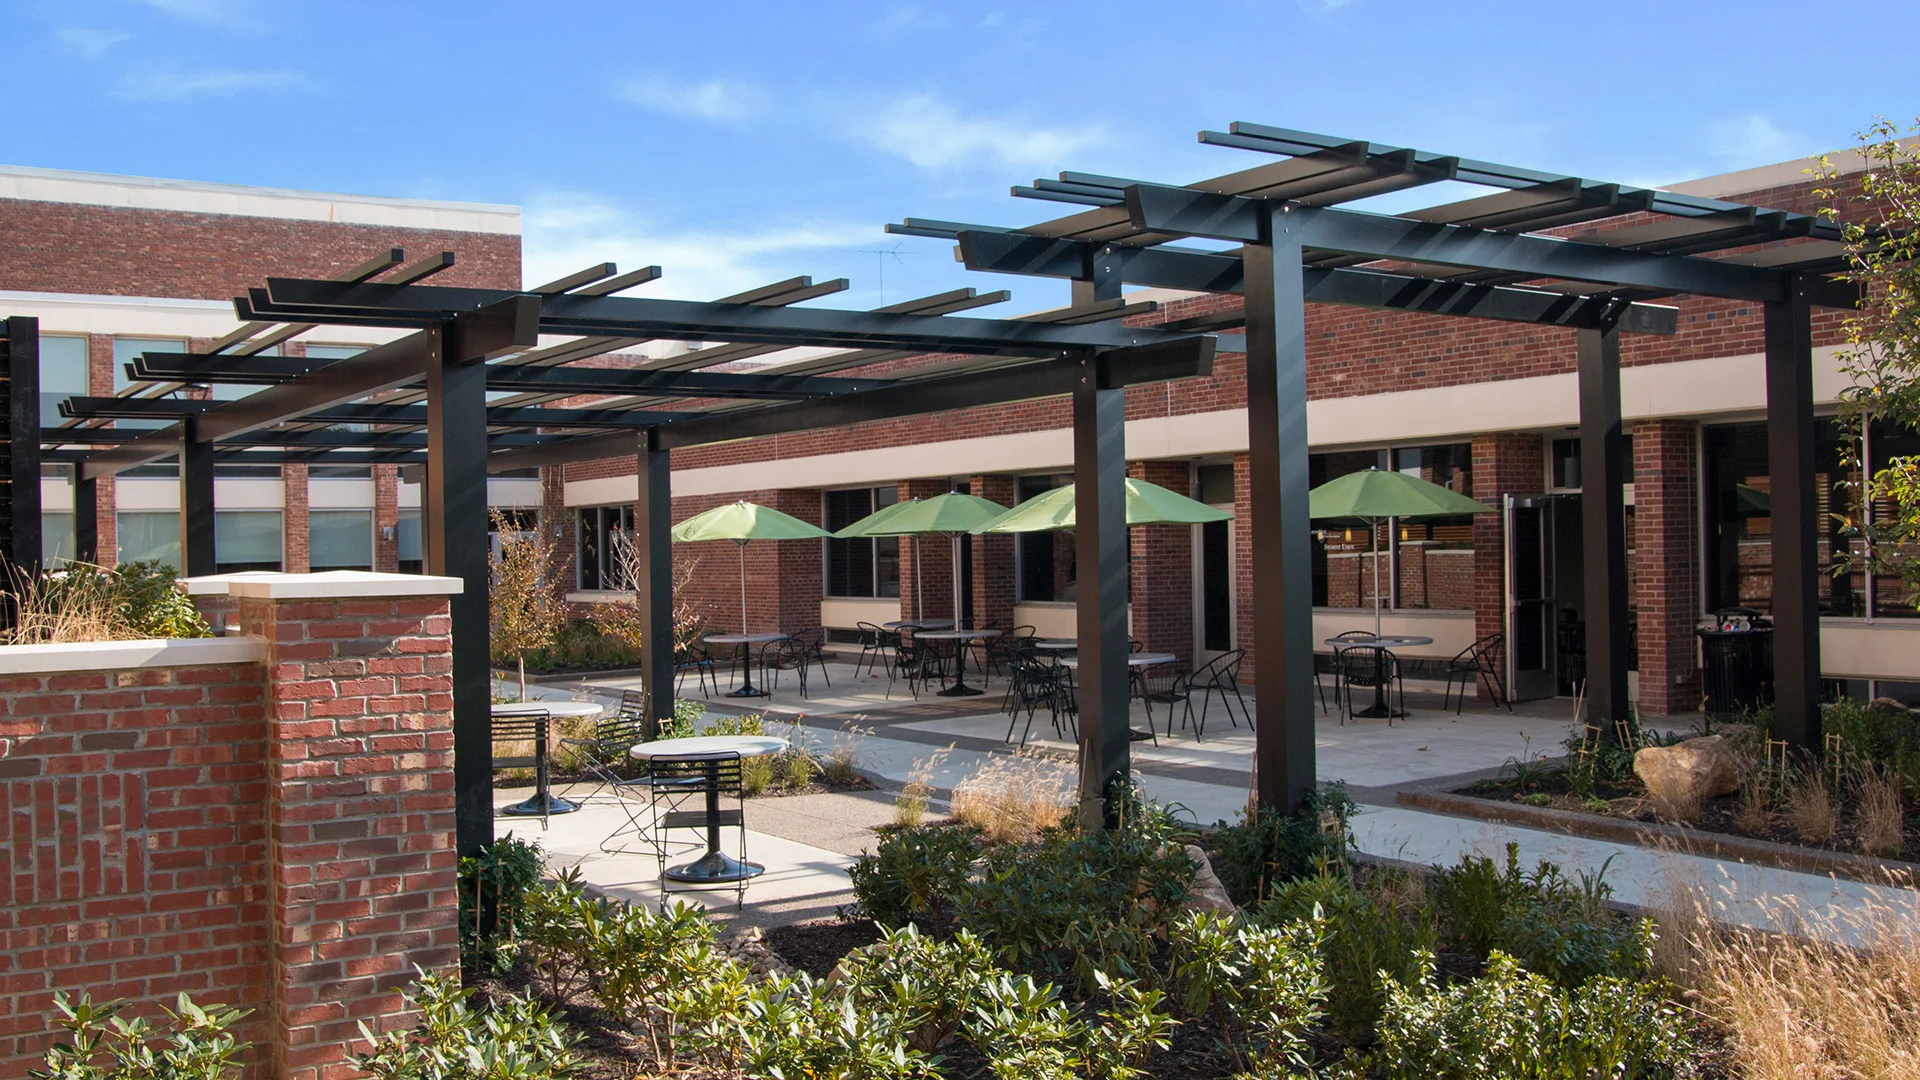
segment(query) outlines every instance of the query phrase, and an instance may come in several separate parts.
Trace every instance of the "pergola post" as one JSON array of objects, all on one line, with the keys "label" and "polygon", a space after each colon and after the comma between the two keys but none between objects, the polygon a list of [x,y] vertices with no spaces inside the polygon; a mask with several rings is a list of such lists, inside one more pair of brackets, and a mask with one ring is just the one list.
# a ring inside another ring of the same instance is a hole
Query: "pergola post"
[{"label": "pergola post", "polygon": [[73,466],[74,556],[75,561],[97,564],[101,562],[98,539],[98,490],[96,478],[82,475],[83,469]]},{"label": "pergola post", "polygon": [[638,492],[634,538],[638,552],[639,580],[631,583],[645,619],[641,643],[643,684],[646,695],[645,735],[650,738],[656,737],[661,723],[671,719],[674,709],[674,660],[671,528],[671,476],[670,451],[660,447],[656,433],[650,430],[645,433],[638,454]]},{"label": "pergola post", "polygon": [[197,438],[195,418],[187,417],[182,419],[179,457],[181,558],[180,571],[187,577],[207,576],[217,572],[215,517],[214,443]]},{"label": "pergola post", "polygon": [[1246,245],[1244,257],[1252,585],[1254,645],[1258,651],[1255,765],[1258,804],[1264,810],[1289,813],[1301,806],[1316,782],[1310,544],[1305,325],[1302,248],[1284,204],[1269,203],[1261,242]]},{"label": "pergola post", "polygon": [[1125,517],[1125,428],[1124,387],[1106,385],[1103,362],[1089,356],[1073,396],[1074,473],[1076,492],[1076,611],[1079,648],[1076,686],[1081,746],[1080,812],[1083,825],[1098,828],[1109,821],[1105,798],[1112,783],[1130,775],[1130,708],[1127,618],[1128,584],[1128,538]]},{"label": "pergola post", "polygon": [[1805,278],[1791,277],[1788,298],[1765,305],[1764,332],[1771,513],[1772,598],[1776,735],[1796,747],[1817,748],[1822,741],[1819,708],[1821,687],[1817,549],[1818,516],[1815,477],[1811,312]]},{"label": "pergola post", "polygon": [[434,332],[435,351],[426,371],[428,422],[428,462],[423,488],[424,555],[428,574],[461,578],[464,590],[450,597],[452,673],[456,844],[460,856],[474,855],[493,840],[493,783],[489,649],[489,567],[484,364],[466,362],[458,353],[458,335],[449,323]]},{"label": "pergola post", "polygon": [[40,415],[41,404],[38,318],[30,316],[13,316],[5,319],[7,395],[8,399],[7,436],[9,527],[7,556],[14,567],[29,575],[37,574],[42,560],[42,533]]},{"label": "pergola post", "polygon": [[1629,716],[1628,683],[1629,629],[1624,494],[1626,475],[1621,411],[1619,330],[1615,328],[1577,330],[1581,463],[1583,563],[1586,605],[1586,679],[1587,715],[1590,723],[1606,725]]}]

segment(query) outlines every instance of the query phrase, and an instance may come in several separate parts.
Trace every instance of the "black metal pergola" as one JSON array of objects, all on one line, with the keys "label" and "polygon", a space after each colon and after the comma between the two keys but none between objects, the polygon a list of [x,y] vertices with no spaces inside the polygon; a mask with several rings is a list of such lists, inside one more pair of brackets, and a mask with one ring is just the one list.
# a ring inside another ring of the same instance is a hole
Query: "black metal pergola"
[{"label": "black metal pergola", "polygon": [[[1079,623],[1083,815],[1097,821],[1111,783],[1128,773],[1124,389],[1210,372],[1218,331],[1245,327],[1251,463],[1255,639],[1260,651],[1256,768],[1262,805],[1296,807],[1314,782],[1304,304],[1312,302],[1566,327],[1577,332],[1584,453],[1590,623],[1606,628],[1588,646],[1595,715],[1624,714],[1626,637],[1618,335],[1675,332],[1676,310],[1647,302],[1686,292],[1765,305],[1773,478],[1781,731],[1802,744],[1818,742],[1810,307],[1854,305],[1855,296],[1828,281],[1839,260],[1837,232],[1809,217],[1277,129],[1242,125],[1201,139],[1282,159],[1180,188],[1070,172],[1015,193],[1090,206],[1085,211],[1018,230],[910,219],[894,231],[955,239],[969,268],[1072,279],[1070,307],[1017,320],[961,314],[1006,297],[963,289],[866,312],[793,306],[846,288],[798,278],[708,303],[618,296],[660,275],[654,266],[623,275],[608,263],[523,292],[420,283],[454,261],[446,253],[408,267],[397,249],[331,280],[270,278],[234,301],[242,326],[201,354],[145,354],[128,366],[136,383],[114,398],[70,398],[65,425],[38,433],[45,459],[75,464],[78,554],[92,557],[96,479],[168,458],[180,461],[184,571],[214,571],[213,478],[216,463],[423,464],[426,568],[465,582],[454,602],[453,666],[459,847],[468,854],[492,838],[488,642],[469,628],[487,625],[487,473],[631,455],[638,469],[639,596],[648,614],[642,661],[653,719],[671,712],[670,453],[713,443],[1039,398],[1071,396],[1081,580]],[[1137,328],[1120,320],[1150,308],[1120,295],[1124,282],[1245,295],[1244,313]],[[405,335],[344,360],[259,356],[259,352],[318,325],[398,329]],[[1339,204],[1446,179],[1500,188],[1500,193],[1409,214],[1377,215]],[[704,347],[609,368],[566,365],[652,341],[701,342]],[[238,401],[180,400],[175,389],[218,383],[264,386]],[[1643,218],[1575,240],[1539,232],[1634,212]],[[128,431],[100,426],[119,418],[165,422],[160,429]],[[776,355],[797,346],[841,350],[796,361]],[[1189,237],[1235,242],[1219,251],[1176,244]]]}]

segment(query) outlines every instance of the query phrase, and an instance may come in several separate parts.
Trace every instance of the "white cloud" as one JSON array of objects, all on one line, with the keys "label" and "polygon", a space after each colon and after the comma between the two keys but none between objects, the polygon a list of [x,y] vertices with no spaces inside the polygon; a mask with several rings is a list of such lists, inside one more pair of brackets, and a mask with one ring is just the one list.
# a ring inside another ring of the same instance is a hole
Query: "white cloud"
[{"label": "white cloud", "polygon": [[525,280],[530,283],[552,280],[599,262],[616,261],[624,272],[657,263],[665,273],[659,282],[641,287],[635,295],[708,300],[809,271],[807,253],[831,251],[837,255],[874,241],[879,232],[871,223],[853,224],[821,220],[756,230],[684,229],[649,218],[606,196],[583,192],[553,191],[529,195],[523,211],[523,260]]},{"label": "white cloud", "polygon": [[70,27],[56,31],[56,39],[66,46],[90,59],[99,57],[117,44],[130,39],[131,35],[122,31],[80,27]]},{"label": "white cloud", "polygon": [[1779,128],[1766,114],[1754,113],[1745,116],[1716,121],[1708,127],[1708,146],[1712,153],[1731,164],[1754,166],[1770,164],[1813,153],[1810,142],[1803,134]]},{"label": "white cloud", "polygon": [[210,96],[223,96],[247,92],[280,92],[308,87],[312,83],[305,75],[289,71],[228,69],[191,72],[173,71],[154,71],[126,76],[111,95],[128,100],[170,102]]},{"label": "white cloud", "polygon": [[757,88],[715,77],[689,84],[676,84],[657,78],[634,79],[620,84],[613,93],[616,98],[648,110],[692,119],[726,122],[742,120],[758,113],[762,108],[763,95]]},{"label": "white cloud", "polygon": [[1088,124],[1076,127],[1041,125],[1013,115],[968,115],[929,93],[896,100],[859,119],[850,128],[857,138],[926,170],[945,170],[973,166],[1055,169],[1066,166],[1068,157],[1108,140],[1109,132],[1103,124]]}]

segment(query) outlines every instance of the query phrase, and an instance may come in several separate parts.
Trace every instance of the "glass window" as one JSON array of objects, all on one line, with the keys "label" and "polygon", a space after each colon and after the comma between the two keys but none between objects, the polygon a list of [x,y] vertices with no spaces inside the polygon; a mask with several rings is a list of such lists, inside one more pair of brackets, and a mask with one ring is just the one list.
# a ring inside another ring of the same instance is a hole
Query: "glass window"
[{"label": "glass window", "polygon": [[218,572],[225,573],[254,570],[277,571],[283,569],[283,543],[282,514],[277,511],[217,511],[215,517],[215,543]]},{"label": "glass window", "polygon": [[1198,501],[1215,506],[1231,506],[1235,500],[1235,479],[1233,466],[1229,464],[1201,465],[1196,470]]},{"label": "glass window", "polygon": [[[899,597],[899,538],[831,538],[825,541],[825,592],[828,597]],[[898,500],[896,486],[877,487],[824,492],[825,528],[830,532],[839,530]]]},{"label": "glass window", "polygon": [[[1769,455],[1765,423],[1712,425],[1705,428],[1706,459],[1702,475],[1707,488],[1707,575],[1709,611],[1734,605],[1771,610],[1772,570]],[[1846,536],[1846,519],[1856,498],[1858,471],[1843,465],[1842,429],[1838,423],[1827,419],[1816,424],[1815,464],[1816,520],[1822,523],[1816,536],[1817,586],[1822,615],[1855,616],[1866,614],[1867,575],[1861,571],[1835,578],[1830,572],[1833,553],[1864,552],[1862,541]],[[1905,599],[1896,574],[1877,581],[1876,615],[1912,617],[1914,609]],[[1920,437],[1904,441],[1876,425],[1870,439],[1874,461],[1920,449]]]},{"label": "glass window", "polygon": [[180,524],[178,512],[123,512],[116,515],[117,560],[122,563],[154,561],[179,569],[180,553]]},{"label": "glass window", "polygon": [[309,565],[314,570],[342,569],[371,570],[373,565],[372,511],[356,510],[330,510],[309,512]]},{"label": "glass window", "polygon": [[622,532],[631,533],[634,527],[634,510],[631,505],[581,508],[577,513],[576,556],[578,587],[583,590],[621,590],[630,588],[615,540],[615,535]]},{"label": "glass window", "polygon": [[401,510],[398,516],[396,531],[398,570],[403,573],[420,573],[424,572],[423,540],[420,510]]},{"label": "glass window", "polygon": [[42,516],[42,564],[48,567],[73,558],[75,554],[74,528],[75,516],[72,512],[44,512]]},{"label": "glass window", "polygon": [[[1314,605],[1341,608],[1365,608],[1373,606],[1377,578],[1383,608],[1466,609],[1471,607],[1473,516],[1378,523],[1371,535],[1363,522],[1315,521],[1311,551]],[[1393,469],[1470,497],[1473,493],[1471,443],[1461,443],[1311,454],[1309,485],[1316,487],[1352,473],[1375,469]]]},{"label": "glass window", "polygon": [[40,341],[40,370],[41,426],[58,427],[63,421],[58,408],[60,401],[72,396],[84,396],[90,393],[87,338],[74,336],[43,336]]},{"label": "glass window", "polygon": [[[1073,601],[1076,593],[1076,554],[1074,534],[1071,530],[1017,534],[1016,555],[1018,588],[1017,600],[1030,602]],[[1071,484],[1074,479],[1069,475],[1021,477],[1019,481],[1017,501],[1022,502],[1053,489]]]},{"label": "glass window", "polygon": [[[214,400],[225,401],[238,399],[264,388],[263,384],[212,383],[209,387],[209,396]],[[284,353],[278,343],[248,355],[267,357],[280,357]]]}]

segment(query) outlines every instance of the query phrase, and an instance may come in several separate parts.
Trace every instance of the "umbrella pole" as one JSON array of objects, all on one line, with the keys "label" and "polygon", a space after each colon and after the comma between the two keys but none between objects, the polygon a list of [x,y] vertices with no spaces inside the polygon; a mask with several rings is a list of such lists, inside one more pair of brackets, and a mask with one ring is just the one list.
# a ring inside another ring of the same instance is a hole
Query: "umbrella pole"
[{"label": "umbrella pole", "polygon": [[741,541],[738,545],[740,557],[741,604],[742,624],[742,636],[748,635],[749,631],[748,627],[746,574],[745,553],[746,543]]},{"label": "umbrella pole", "polygon": [[954,628],[961,629],[962,597],[962,587],[960,571],[961,555],[960,538],[959,534],[949,534],[952,541],[952,589]]},{"label": "umbrella pole", "polygon": [[1370,536],[1372,551],[1372,569],[1374,588],[1374,603],[1376,628],[1375,633],[1376,638],[1381,637],[1381,603],[1378,552],[1377,520],[1370,523]]},{"label": "umbrella pole", "polygon": [[919,537],[915,535],[912,542],[913,552],[915,589],[914,594],[915,603],[914,614],[914,621],[918,622],[924,616],[924,601],[921,583],[921,554],[918,547]]}]

